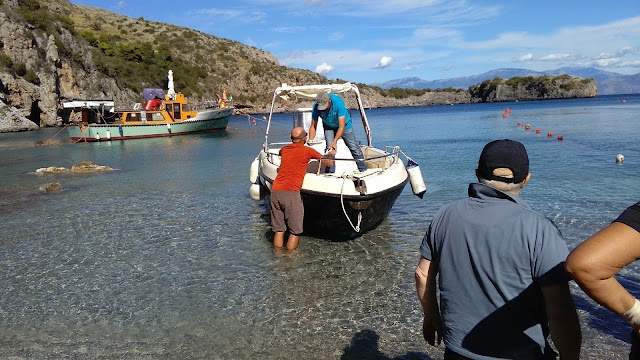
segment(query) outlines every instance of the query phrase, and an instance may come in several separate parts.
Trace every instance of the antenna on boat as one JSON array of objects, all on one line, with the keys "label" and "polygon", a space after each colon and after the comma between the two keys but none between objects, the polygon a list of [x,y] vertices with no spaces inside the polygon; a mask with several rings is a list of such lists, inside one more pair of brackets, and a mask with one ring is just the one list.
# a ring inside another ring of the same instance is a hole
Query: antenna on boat
[{"label": "antenna on boat", "polygon": [[176,93],[174,89],[173,73],[172,70],[169,70],[168,73],[168,88],[167,95],[169,99],[174,100],[176,99]]}]

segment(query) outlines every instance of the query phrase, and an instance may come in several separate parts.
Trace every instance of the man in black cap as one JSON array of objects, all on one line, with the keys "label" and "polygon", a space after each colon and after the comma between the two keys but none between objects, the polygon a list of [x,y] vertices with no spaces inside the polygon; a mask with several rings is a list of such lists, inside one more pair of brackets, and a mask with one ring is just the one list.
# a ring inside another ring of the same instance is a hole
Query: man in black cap
[{"label": "man in black cap", "polygon": [[[532,210],[518,195],[531,178],[528,155],[524,146],[520,142],[509,140],[496,140],[487,144],[482,151],[476,171],[478,182],[470,184],[467,198],[445,205],[436,213],[422,241],[420,249],[421,256],[415,274],[417,294],[424,312],[423,337],[433,347],[444,338],[446,359],[555,359],[556,354],[547,340],[549,334],[562,359],[579,359],[581,340],[581,333],[576,310],[569,291],[568,283],[570,279],[563,268],[568,251],[565,241],[553,222]],[[440,291],[439,302],[436,296],[436,285]]]}]

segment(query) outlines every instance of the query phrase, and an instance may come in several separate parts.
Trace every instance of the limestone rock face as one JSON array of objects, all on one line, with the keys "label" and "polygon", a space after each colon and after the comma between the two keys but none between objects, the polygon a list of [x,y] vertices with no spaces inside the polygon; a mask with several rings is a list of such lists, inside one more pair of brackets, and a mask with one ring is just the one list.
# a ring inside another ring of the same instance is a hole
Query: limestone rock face
[{"label": "limestone rock face", "polygon": [[[4,5],[14,9],[6,12],[0,12],[0,37],[2,44],[0,51],[13,64],[23,64],[25,69],[33,71],[37,76],[37,80],[27,81],[25,77],[0,68],[0,100],[21,116],[14,115],[13,118],[21,118],[20,123],[0,116],[0,132],[35,130],[41,127],[60,126],[64,122],[60,115],[63,102],[74,98],[93,99],[131,99],[136,95],[130,90],[121,90],[116,84],[115,79],[109,78],[97,71],[89,48],[77,37],[64,28],[59,28],[60,34],[57,40],[53,35],[49,35],[21,21],[19,17],[10,15],[18,6],[17,1],[5,1]],[[70,56],[62,57],[57,44],[64,44],[66,54],[82,54],[82,56]],[[49,2],[48,7],[59,8],[65,3],[70,5],[68,1]],[[28,118],[33,125],[23,122]]]},{"label": "limestone rock face", "polygon": [[38,130],[40,127],[22,115],[19,110],[13,107],[7,106],[4,102],[0,101],[0,132],[8,132],[25,131]]}]

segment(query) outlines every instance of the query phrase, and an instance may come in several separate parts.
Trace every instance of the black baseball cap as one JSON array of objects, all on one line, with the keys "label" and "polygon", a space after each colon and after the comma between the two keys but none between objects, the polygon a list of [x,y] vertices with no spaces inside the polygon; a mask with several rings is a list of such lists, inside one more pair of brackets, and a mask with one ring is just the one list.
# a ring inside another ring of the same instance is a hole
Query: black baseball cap
[{"label": "black baseball cap", "polygon": [[[503,140],[495,140],[485,145],[480,156],[477,169],[481,177],[488,180],[495,180],[507,183],[520,183],[526,178],[529,172],[529,157],[523,144],[513,140],[505,139]],[[509,168],[513,174],[513,178],[508,178],[494,175],[493,172],[497,168]]]}]

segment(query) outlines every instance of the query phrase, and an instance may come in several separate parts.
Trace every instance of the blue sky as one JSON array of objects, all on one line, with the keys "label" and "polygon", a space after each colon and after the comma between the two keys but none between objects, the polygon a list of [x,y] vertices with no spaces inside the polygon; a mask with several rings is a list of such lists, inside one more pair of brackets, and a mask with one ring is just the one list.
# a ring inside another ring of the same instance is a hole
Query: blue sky
[{"label": "blue sky", "polygon": [[427,80],[433,80],[475,75],[499,68],[521,68],[540,71],[570,66],[596,67],[602,70],[626,74],[640,74],[640,2],[633,0],[604,1],[584,0],[579,2],[556,0],[501,0],[497,1],[471,0],[242,0],[221,1],[187,0],[181,2],[162,0],[149,1],[129,0],[71,0],[74,4],[94,6],[128,16],[188,27],[219,37],[230,39],[270,52],[285,66],[307,69],[324,75],[331,79],[337,78],[369,84],[407,77],[417,77]]}]

